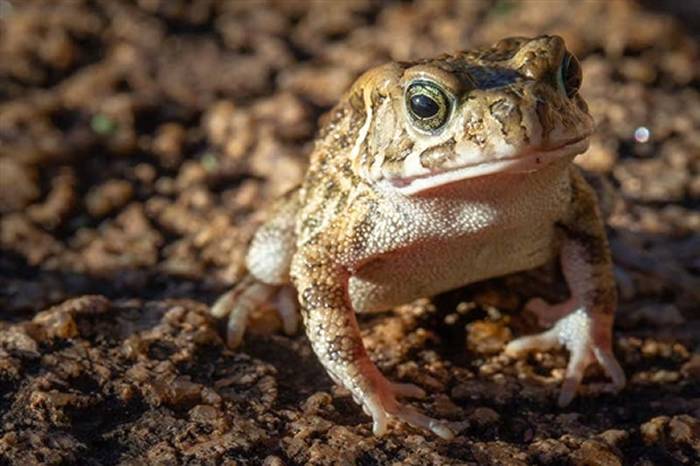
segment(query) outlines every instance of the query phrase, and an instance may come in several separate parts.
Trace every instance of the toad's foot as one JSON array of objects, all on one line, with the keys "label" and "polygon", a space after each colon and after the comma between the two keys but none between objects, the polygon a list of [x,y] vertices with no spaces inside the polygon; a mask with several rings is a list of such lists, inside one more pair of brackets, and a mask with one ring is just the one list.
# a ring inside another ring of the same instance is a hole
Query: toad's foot
[{"label": "toad's foot", "polygon": [[291,286],[281,286],[265,284],[248,275],[237,285],[231,290],[220,297],[211,308],[211,313],[219,319],[228,316],[227,331],[227,345],[232,348],[236,348],[241,344],[246,328],[249,315],[252,311],[273,300],[282,323],[284,332],[288,335],[292,335],[297,331],[299,324],[298,306],[294,290]]},{"label": "toad's foot", "polygon": [[536,335],[518,338],[507,345],[505,351],[507,355],[516,357],[531,351],[544,351],[564,345],[570,353],[570,360],[568,364],[565,377],[558,401],[559,406],[563,407],[569,404],[574,397],[584,375],[585,369],[592,363],[597,360],[612,381],[611,387],[614,391],[618,391],[625,386],[625,374],[616,359],[612,351],[611,336],[611,327],[610,316],[603,315],[591,316],[584,309],[580,308],[560,319],[550,330]]},{"label": "toad's foot", "polygon": [[412,407],[399,403],[396,397],[406,397],[421,398],[425,397],[425,392],[418,386],[411,384],[389,382],[370,361],[366,361],[365,370],[366,380],[370,382],[369,388],[364,390],[360,396],[353,394],[353,399],[362,406],[364,412],[373,418],[373,433],[378,436],[383,435],[386,431],[389,417],[394,417],[416,428],[428,430],[447,441],[454,437],[454,433],[442,422],[427,416]]}]

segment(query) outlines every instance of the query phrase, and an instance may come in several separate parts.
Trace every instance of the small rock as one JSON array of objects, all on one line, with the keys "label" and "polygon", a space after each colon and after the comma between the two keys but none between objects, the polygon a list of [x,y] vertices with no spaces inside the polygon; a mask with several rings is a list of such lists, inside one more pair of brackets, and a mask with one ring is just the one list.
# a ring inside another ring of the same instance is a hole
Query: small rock
[{"label": "small rock", "polygon": [[681,368],[681,372],[683,376],[689,379],[696,381],[700,380],[700,354],[695,353],[691,356],[689,361],[683,364]]},{"label": "small rock", "polygon": [[189,411],[190,420],[191,419],[194,421],[207,422],[211,421],[219,417],[221,413],[215,407],[207,405],[198,405],[194,407]]},{"label": "small rock", "polygon": [[699,420],[687,415],[679,415],[673,417],[668,424],[670,440],[675,443],[681,445],[685,444],[697,450],[700,454],[700,420]]},{"label": "small rock", "polygon": [[495,424],[499,421],[500,417],[498,413],[492,409],[487,407],[479,407],[474,410],[474,412],[469,416],[469,420],[474,424],[479,427],[483,427]]},{"label": "small rock", "polygon": [[316,414],[323,410],[332,404],[332,397],[329,393],[325,392],[317,392],[308,397],[304,403],[302,408],[305,414]]},{"label": "small rock", "polygon": [[623,443],[628,440],[629,436],[629,432],[623,430],[617,429],[611,429],[603,432],[598,436],[603,440],[609,445],[613,447],[618,447]]},{"label": "small rock", "polygon": [[477,321],[468,325],[467,330],[467,344],[470,350],[478,353],[489,354],[494,354],[500,352],[508,341],[513,338],[510,330],[503,322],[481,321]]},{"label": "small rock", "polygon": [[658,416],[643,424],[640,428],[640,433],[645,444],[650,445],[659,442],[662,438],[665,429],[670,419],[668,416]]},{"label": "small rock", "polygon": [[580,448],[571,454],[571,458],[575,466],[621,466],[623,461],[612,451],[608,445],[600,441],[594,440],[585,440]]},{"label": "small rock", "polygon": [[282,459],[277,456],[271,455],[265,458],[263,462],[263,466],[285,466],[285,464]]},{"label": "small rock", "polygon": [[131,185],[128,181],[124,180],[112,179],[90,190],[85,197],[85,206],[92,217],[102,217],[123,207],[130,201],[133,195],[133,189]]}]

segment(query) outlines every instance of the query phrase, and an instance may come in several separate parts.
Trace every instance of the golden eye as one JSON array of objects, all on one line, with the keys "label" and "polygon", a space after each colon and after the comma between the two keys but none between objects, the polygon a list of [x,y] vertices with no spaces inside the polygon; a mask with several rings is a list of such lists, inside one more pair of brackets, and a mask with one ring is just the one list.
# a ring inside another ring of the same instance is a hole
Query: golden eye
[{"label": "golden eye", "polygon": [[407,89],[406,94],[406,104],[415,125],[421,130],[431,132],[437,130],[446,123],[449,115],[449,101],[446,95],[436,84],[425,81],[413,82]]}]

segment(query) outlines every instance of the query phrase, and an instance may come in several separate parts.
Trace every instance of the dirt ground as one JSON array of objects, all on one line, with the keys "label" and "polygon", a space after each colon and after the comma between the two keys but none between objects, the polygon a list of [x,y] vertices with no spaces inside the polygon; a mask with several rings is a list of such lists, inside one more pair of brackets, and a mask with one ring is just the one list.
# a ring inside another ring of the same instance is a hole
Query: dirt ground
[{"label": "dirt ground", "polygon": [[[0,464],[313,464],[688,465],[700,463],[700,66],[694,9],[675,15],[624,1],[577,2],[439,1],[398,2],[363,0],[349,2],[161,0],[117,1],[0,1]],[[360,320],[367,345],[382,371],[393,379],[420,384],[430,395],[411,404],[449,422],[459,436],[450,443],[397,424],[382,438],[372,436],[370,419],[325,374],[304,336],[283,337],[273,313],[259,312],[240,351],[224,348],[221,325],[207,315],[207,306],[241,276],[246,243],[261,218],[260,209],[301,179],[319,118],[362,70],[389,59],[406,60],[496,41],[508,35],[562,34],[584,68],[583,93],[599,126],[590,149],[578,162],[599,176],[610,214],[609,229],[620,293],[614,348],[630,381],[619,396],[603,392],[604,374],[591,369],[584,392],[565,410],[554,403],[567,359],[563,351],[512,361],[502,354],[503,345],[515,336],[537,331],[535,317],[521,310],[529,296],[563,299],[567,291],[554,266],[474,285]]]}]

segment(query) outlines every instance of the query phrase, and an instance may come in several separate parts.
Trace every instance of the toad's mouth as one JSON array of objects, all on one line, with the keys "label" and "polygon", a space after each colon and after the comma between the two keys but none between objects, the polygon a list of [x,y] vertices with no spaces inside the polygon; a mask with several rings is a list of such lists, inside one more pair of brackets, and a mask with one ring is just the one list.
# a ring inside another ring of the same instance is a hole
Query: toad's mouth
[{"label": "toad's mouth", "polygon": [[539,170],[556,160],[577,155],[586,151],[589,145],[589,138],[586,136],[549,150],[543,151],[529,150],[507,158],[448,168],[439,171],[403,178],[390,178],[386,180],[393,188],[406,195],[411,195],[447,184],[469,179],[493,174],[525,172],[530,172]]}]

